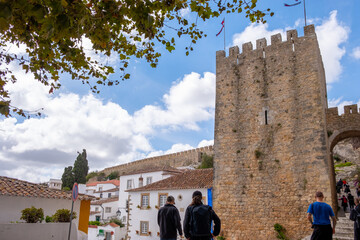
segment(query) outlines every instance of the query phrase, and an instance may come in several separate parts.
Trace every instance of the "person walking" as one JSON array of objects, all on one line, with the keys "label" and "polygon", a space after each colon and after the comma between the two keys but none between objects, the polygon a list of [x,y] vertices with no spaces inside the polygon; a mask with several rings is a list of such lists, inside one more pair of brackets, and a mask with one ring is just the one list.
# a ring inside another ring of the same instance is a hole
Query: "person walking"
[{"label": "person walking", "polygon": [[359,240],[360,238],[360,219],[358,219],[358,216],[360,216],[360,198],[356,198],[355,200],[355,204],[356,204],[355,208],[351,210],[350,215],[350,220],[354,221],[354,240]]},{"label": "person walking", "polygon": [[348,205],[348,201],[346,197],[345,196],[344,194],[339,200],[343,201],[341,202],[341,206],[343,207],[344,212],[346,212]]},{"label": "person walking", "polygon": [[354,196],[350,193],[352,192],[350,192],[347,197],[350,209],[351,211],[354,207],[355,203],[354,200]]},{"label": "person walking", "polygon": [[[199,191],[195,191],[192,196],[192,202],[186,209],[183,227],[184,227],[184,235],[187,240],[209,240],[218,235],[219,235],[221,227],[221,222],[219,218],[211,207],[202,203],[202,193]],[[211,233],[211,225],[213,221],[214,227],[213,233]]]},{"label": "person walking", "polygon": [[[335,234],[336,219],[333,211],[330,205],[324,202],[324,196],[322,192],[318,191],[315,195],[316,201],[311,204],[310,205],[307,212],[307,217],[309,221],[312,225],[313,231],[311,238],[311,240],[332,240],[332,235]],[[333,223],[333,228],[331,226],[330,217]]]},{"label": "person walking", "polygon": [[180,221],[181,221],[178,209],[174,206],[175,202],[175,200],[173,196],[167,196],[167,201],[165,205],[159,209],[158,214],[158,224],[160,228],[160,240],[176,240],[177,238],[177,230],[182,238],[183,233]]}]

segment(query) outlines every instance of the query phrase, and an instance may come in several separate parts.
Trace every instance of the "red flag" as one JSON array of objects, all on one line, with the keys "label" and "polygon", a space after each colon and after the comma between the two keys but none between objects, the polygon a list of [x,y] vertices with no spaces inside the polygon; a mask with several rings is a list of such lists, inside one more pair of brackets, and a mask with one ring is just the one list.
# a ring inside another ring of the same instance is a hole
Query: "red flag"
[{"label": "red flag", "polygon": [[220,34],[225,26],[224,23],[225,23],[225,19],[223,19],[222,23],[221,21],[222,26],[220,30],[216,35],[217,36]]}]

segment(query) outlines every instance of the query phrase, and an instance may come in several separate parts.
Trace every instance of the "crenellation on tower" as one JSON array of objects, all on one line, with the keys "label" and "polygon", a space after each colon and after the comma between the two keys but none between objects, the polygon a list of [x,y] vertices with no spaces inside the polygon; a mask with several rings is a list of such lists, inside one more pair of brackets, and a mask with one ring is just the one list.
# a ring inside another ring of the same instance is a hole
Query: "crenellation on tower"
[{"label": "crenellation on tower", "polygon": [[304,27],[304,36],[312,36],[316,34],[315,31],[315,26],[313,25],[308,25]]},{"label": "crenellation on tower", "polygon": [[294,30],[289,30],[286,32],[287,36],[287,41],[290,41],[295,39],[298,38],[298,34],[297,30],[293,29]]},{"label": "crenellation on tower", "polygon": [[358,109],[357,104],[352,104],[354,105],[348,105],[344,106],[344,114],[358,114]]},{"label": "crenellation on tower", "polygon": [[253,46],[252,42],[249,42],[242,44],[242,53],[247,53],[252,51],[253,50]]},{"label": "crenellation on tower", "polygon": [[271,45],[275,45],[281,43],[282,41],[282,36],[279,32],[278,34],[272,35],[271,38]]},{"label": "crenellation on tower", "polygon": [[267,46],[267,42],[266,38],[264,38],[256,40],[256,49],[259,50],[265,50],[263,49]]},{"label": "crenellation on tower", "polygon": [[238,46],[234,46],[234,47],[229,48],[229,57],[233,57],[236,56],[236,58],[239,53],[239,47]]}]

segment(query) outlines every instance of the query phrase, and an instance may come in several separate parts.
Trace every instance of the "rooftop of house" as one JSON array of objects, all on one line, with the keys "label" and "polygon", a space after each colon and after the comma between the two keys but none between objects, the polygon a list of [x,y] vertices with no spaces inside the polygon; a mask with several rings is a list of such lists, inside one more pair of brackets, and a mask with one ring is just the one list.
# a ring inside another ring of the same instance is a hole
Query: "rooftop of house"
[{"label": "rooftop of house", "polygon": [[140,168],[132,171],[124,172],[120,175],[123,176],[138,174],[147,173],[151,172],[155,172],[164,171],[164,174],[177,174],[182,172],[185,170],[181,170],[167,165],[162,166],[154,165],[145,165]]},{"label": "rooftop of house", "polygon": [[[7,177],[4,176],[0,176],[0,195],[11,196],[31,197],[46,198],[63,199],[67,199],[72,200],[72,191],[65,191],[54,189],[52,189],[47,186],[39,184],[32,183],[25,181]],[[95,197],[83,194],[79,194],[78,200],[90,200]]]},{"label": "rooftop of house", "polygon": [[90,183],[88,183],[87,182],[86,187],[93,186],[95,186],[99,184],[110,184],[108,183],[115,185],[115,186],[119,186],[120,184],[120,180],[117,180],[113,179],[115,180],[99,181],[94,182]]},{"label": "rooftop of house", "polygon": [[94,191],[94,193],[98,193],[111,192],[115,192],[119,191],[119,188],[117,187],[115,188],[114,188],[106,190],[98,191]]},{"label": "rooftop of house", "polygon": [[119,197],[117,196],[115,197],[104,199],[93,201],[91,201],[91,205],[100,205],[104,203],[114,202],[119,200]]},{"label": "rooftop of house", "polygon": [[152,183],[142,187],[128,190],[126,191],[129,192],[149,191],[158,190],[182,189],[192,189],[207,188],[211,188],[213,184],[213,168],[208,168],[210,169],[205,169],[189,170],[163,180]]}]

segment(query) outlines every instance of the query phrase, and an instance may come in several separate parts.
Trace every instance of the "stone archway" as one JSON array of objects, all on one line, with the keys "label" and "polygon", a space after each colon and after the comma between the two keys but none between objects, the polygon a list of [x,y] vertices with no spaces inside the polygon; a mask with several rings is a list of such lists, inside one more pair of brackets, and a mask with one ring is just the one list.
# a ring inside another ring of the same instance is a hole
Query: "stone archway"
[{"label": "stone archway", "polygon": [[357,104],[353,104],[355,105],[344,106],[344,114],[340,115],[338,113],[338,107],[327,109],[326,114],[328,139],[330,159],[330,181],[332,186],[332,195],[333,209],[336,210],[337,208],[337,196],[335,188],[336,182],[335,177],[335,173],[333,155],[333,148],[341,141],[348,138],[356,137],[360,137],[360,116]]}]

